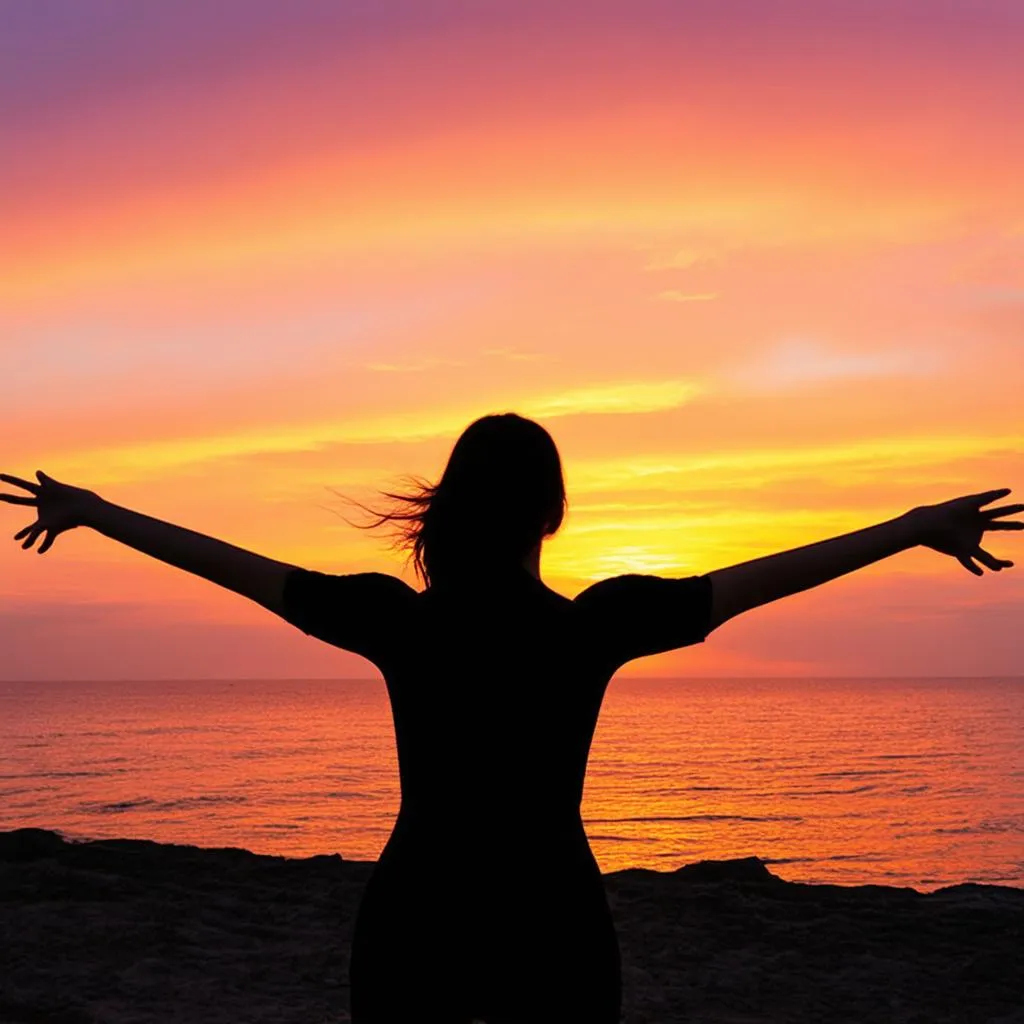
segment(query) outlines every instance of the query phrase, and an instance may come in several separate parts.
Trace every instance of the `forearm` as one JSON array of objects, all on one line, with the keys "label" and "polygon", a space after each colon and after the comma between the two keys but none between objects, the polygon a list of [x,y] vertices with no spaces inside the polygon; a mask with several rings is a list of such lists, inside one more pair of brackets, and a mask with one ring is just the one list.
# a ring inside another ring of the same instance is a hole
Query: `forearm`
[{"label": "forearm", "polygon": [[891,520],[854,532],[732,566],[713,573],[713,588],[721,599],[723,620],[743,611],[816,586],[913,547],[919,543],[917,521],[913,513],[907,513]]},{"label": "forearm", "polygon": [[258,601],[270,607],[276,593],[270,575],[282,576],[285,571],[295,567],[265,557],[203,534],[116,505],[98,497],[91,505],[84,524],[104,535],[143,553]]}]

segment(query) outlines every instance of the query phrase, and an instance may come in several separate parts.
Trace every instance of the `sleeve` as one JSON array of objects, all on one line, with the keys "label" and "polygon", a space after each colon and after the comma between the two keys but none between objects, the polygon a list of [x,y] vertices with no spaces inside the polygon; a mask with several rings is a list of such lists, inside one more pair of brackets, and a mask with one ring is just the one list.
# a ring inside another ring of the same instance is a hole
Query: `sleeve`
[{"label": "sleeve", "polygon": [[677,578],[669,578],[650,575],[623,575],[597,582],[577,596],[574,602],[584,610],[588,618],[588,632],[594,643],[603,646],[609,658],[618,666],[630,660],[703,642],[710,630],[712,588],[710,577],[706,575]]},{"label": "sleeve", "polygon": [[305,633],[332,645],[361,655],[378,664],[387,654],[404,627],[403,620],[415,591],[397,577],[379,573],[333,575],[299,568],[291,571],[285,578],[282,597],[282,617]]}]

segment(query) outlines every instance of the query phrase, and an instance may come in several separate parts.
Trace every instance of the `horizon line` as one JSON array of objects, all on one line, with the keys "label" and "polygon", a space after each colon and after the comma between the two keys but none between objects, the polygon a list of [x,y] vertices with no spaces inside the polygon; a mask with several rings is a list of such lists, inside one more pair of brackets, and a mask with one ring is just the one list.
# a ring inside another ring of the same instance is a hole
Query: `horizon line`
[{"label": "horizon line", "polygon": [[[661,681],[784,680],[891,680],[898,679],[913,680],[917,679],[938,680],[982,680],[987,679],[1024,680],[1024,674],[966,675],[910,675],[888,674],[863,675],[724,675],[702,676],[679,675],[673,676],[623,676],[617,679],[613,676],[611,681],[624,682],[638,681],[647,682]],[[361,682],[384,683],[384,678],[377,676],[273,676],[265,677],[243,676],[221,677],[94,677],[84,678],[8,679],[0,678],[0,685],[12,683],[71,683],[116,682],[121,683],[148,682]]]}]

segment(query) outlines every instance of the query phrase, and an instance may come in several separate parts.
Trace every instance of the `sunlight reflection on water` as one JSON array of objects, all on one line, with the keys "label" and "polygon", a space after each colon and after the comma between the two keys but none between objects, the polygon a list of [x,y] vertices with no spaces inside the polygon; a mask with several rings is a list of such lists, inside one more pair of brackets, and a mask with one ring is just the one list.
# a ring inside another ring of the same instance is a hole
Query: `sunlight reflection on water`
[{"label": "sunlight reflection on water", "polygon": [[[910,885],[924,890],[965,881],[1024,885],[1020,844],[1024,823],[1018,755],[1024,740],[1024,680],[690,680],[613,680],[594,737],[582,810],[592,848],[603,872],[638,866],[666,871],[697,860],[758,856],[789,880]],[[53,827],[72,837],[134,837],[298,856],[336,851],[353,860],[376,860],[390,833],[399,805],[397,763],[386,691],[378,680],[125,683],[0,683],[0,828]],[[523,846],[544,856],[541,836]]]}]

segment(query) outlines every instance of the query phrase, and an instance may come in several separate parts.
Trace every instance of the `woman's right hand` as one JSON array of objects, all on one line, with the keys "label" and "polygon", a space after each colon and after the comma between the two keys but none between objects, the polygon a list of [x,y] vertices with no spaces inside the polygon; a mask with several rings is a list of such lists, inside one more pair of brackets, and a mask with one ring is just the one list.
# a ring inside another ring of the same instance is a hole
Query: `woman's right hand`
[{"label": "woman's right hand", "polygon": [[976,560],[995,572],[1014,565],[1012,561],[997,558],[981,548],[980,544],[985,531],[1024,529],[1024,521],[1002,521],[998,518],[1024,512],[1024,503],[984,510],[980,507],[1011,493],[1009,487],[962,497],[938,504],[913,509],[908,515],[914,524],[918,543],[944,554],[954,557],[969,571],[976,575],[983,575],[983,571],[972,559]]},{"label": "woman's right hand", "polygon": [[49,549],[59,534],[75,527],[87,524],[90,511],[102,500],[94,492],[62,483],[37,470],[38,484],[7,474],[0,474],[0,480],[21,487],[30,492],[31,496],[23,495],[0,494],[0,500],[14,504],[36,506],[37,520],[14,535],[15,541],[25,537],[22,547],[26,550],[30,548],[44,531],[46,536],[36,552],[40,554]]}]

